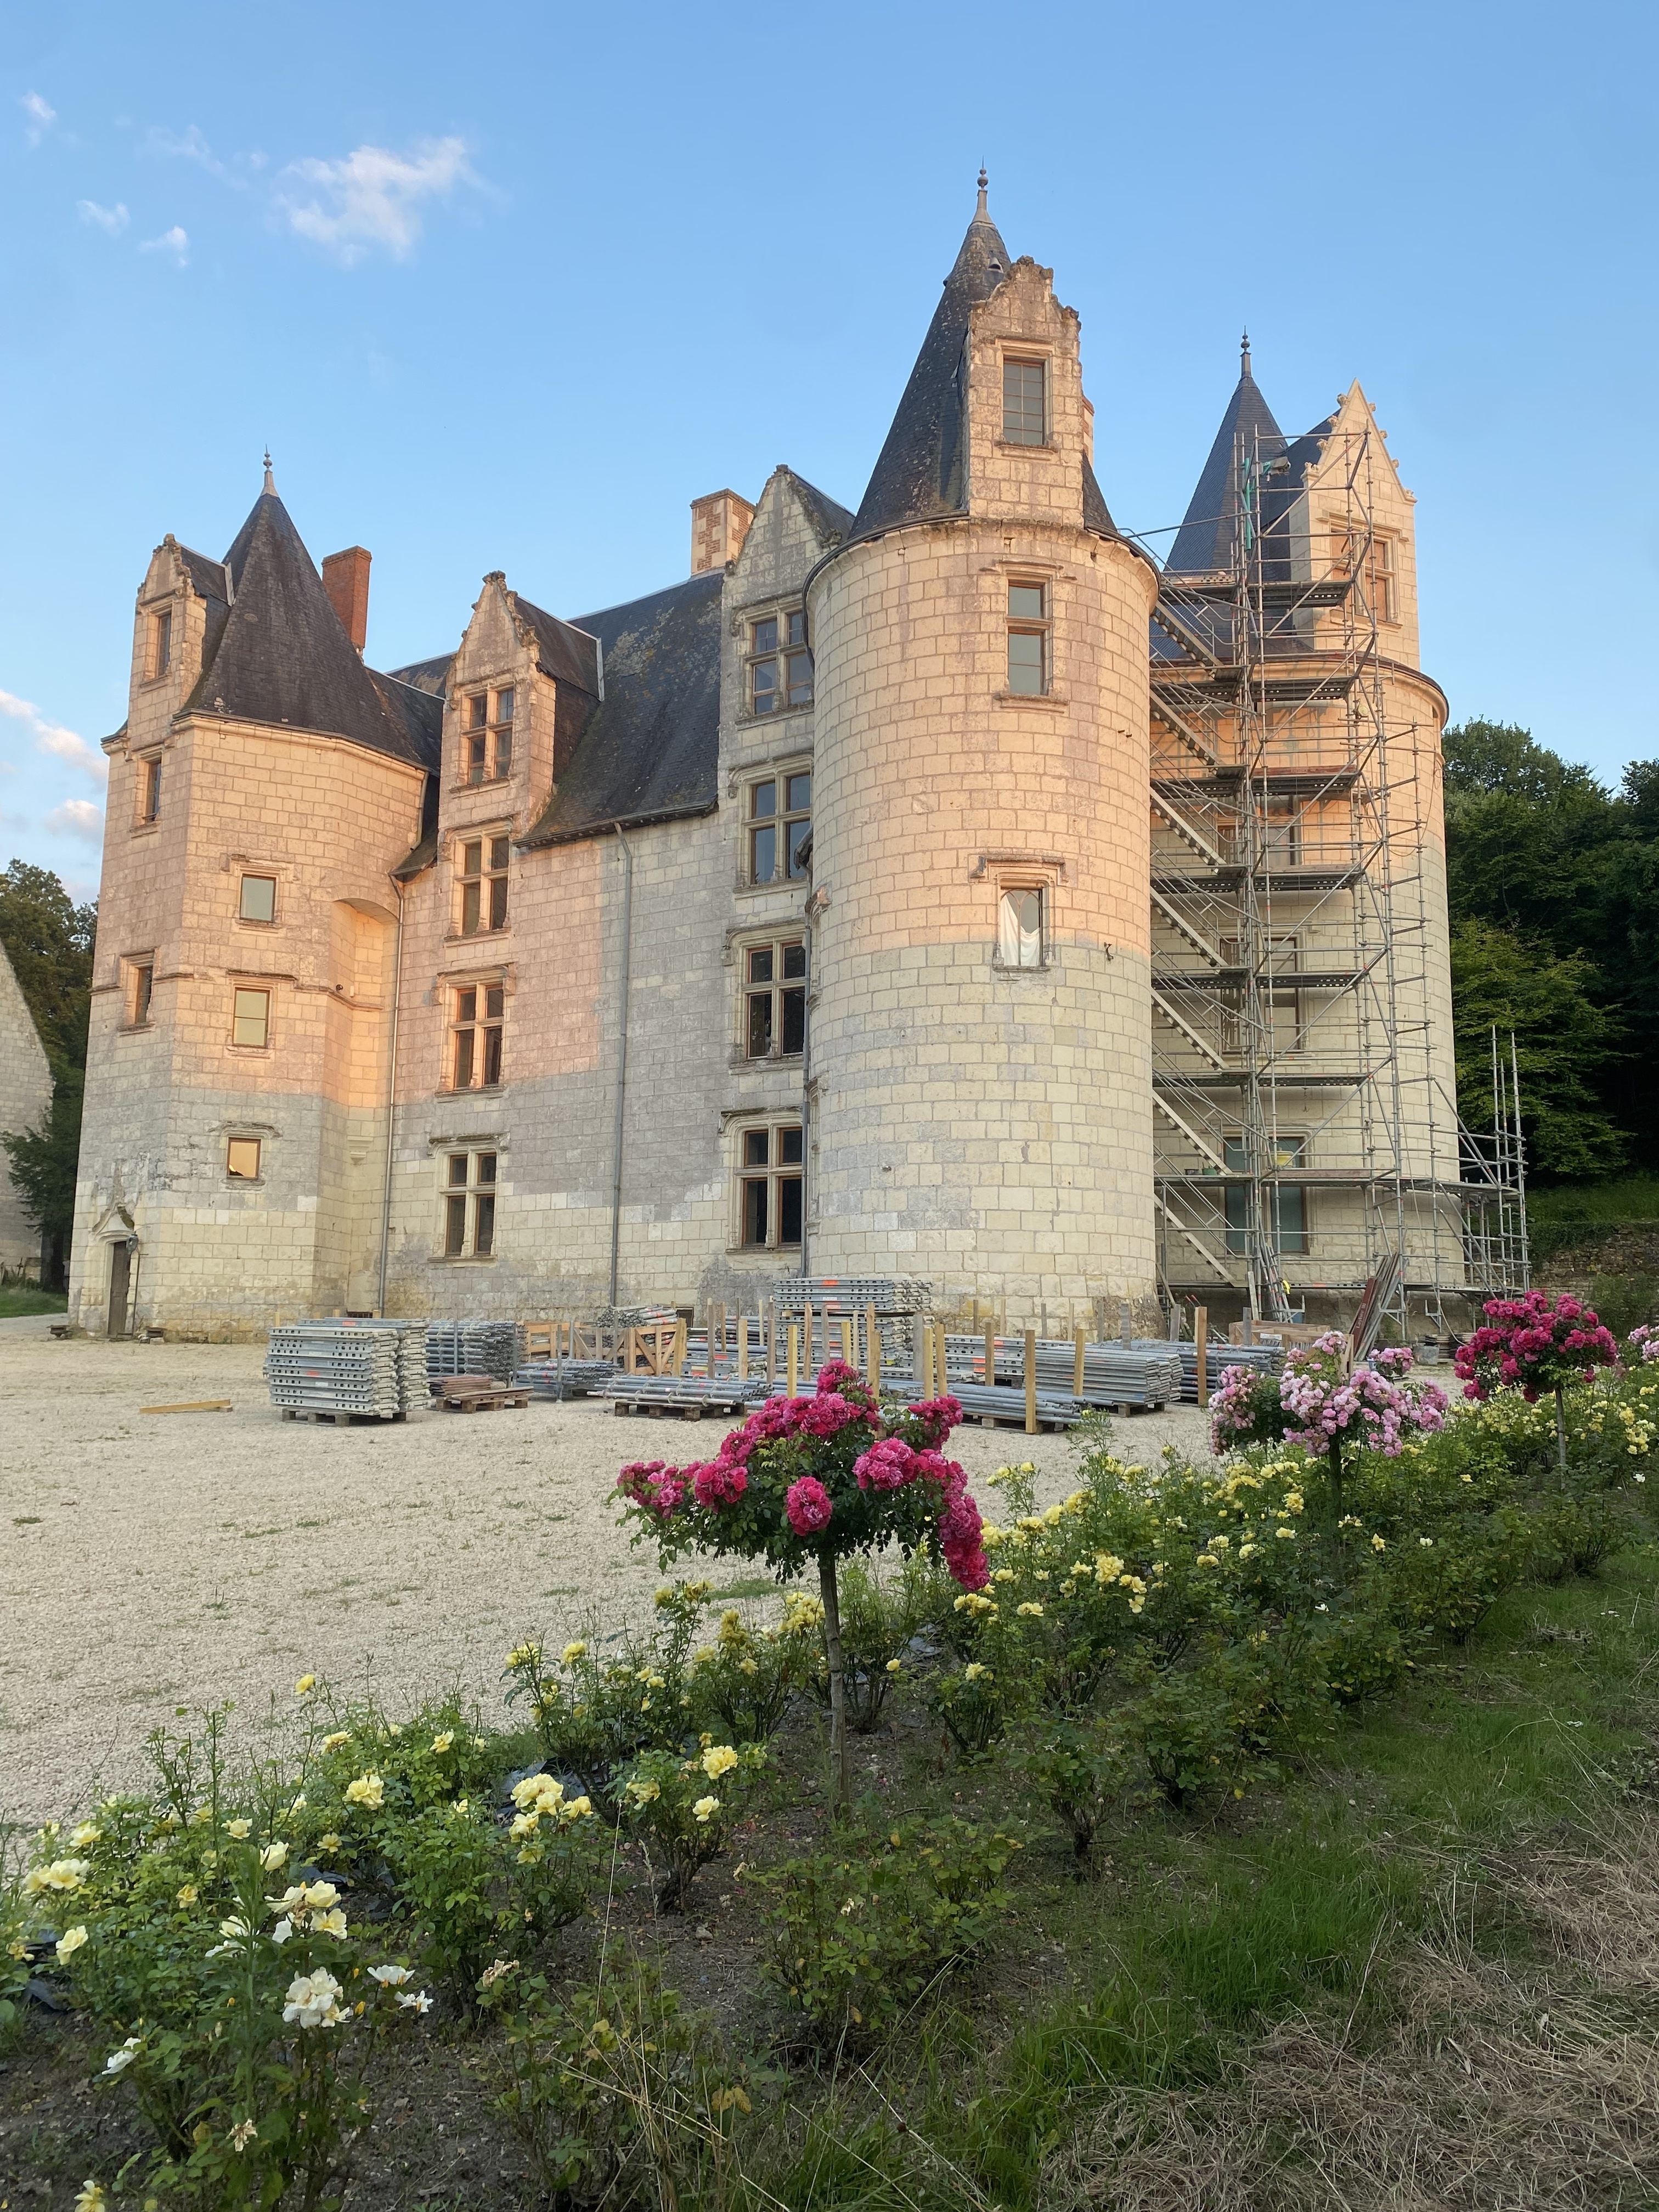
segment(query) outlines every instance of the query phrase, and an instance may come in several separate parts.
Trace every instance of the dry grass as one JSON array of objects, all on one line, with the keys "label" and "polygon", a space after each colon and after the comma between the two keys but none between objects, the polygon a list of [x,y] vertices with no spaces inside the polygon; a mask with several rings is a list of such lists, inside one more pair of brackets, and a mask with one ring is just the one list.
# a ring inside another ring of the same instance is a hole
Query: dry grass
[{"label": "dry grass", "polygon": [[1057,2160],[1042,2201],[1054,2207],[1133,2212],[1630,2212],[1659,2200],[1659,2044],[1653,2000],[1659,1989],[1659,1821],[1648,1815],[1623,1818],[1590,1854],[1550,1850],[1488,1863],[1473,1886],[1466,1874],[1446,1885],[1437,1932],[1379,1967],[1367,2001],[1341,2020],[1289,2021],[1240,2054],[1219,2087],[1179,2094],[1121,2091],[1105,2102],[1086,2141]]}]

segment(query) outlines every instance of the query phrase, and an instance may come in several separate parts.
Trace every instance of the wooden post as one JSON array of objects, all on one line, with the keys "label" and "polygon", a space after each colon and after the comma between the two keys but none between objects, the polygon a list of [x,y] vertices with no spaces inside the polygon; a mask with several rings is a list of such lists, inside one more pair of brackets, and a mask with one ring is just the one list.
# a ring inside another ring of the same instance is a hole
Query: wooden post
[{"label": "wooden post", "polygon": [[854,1365],[855,1351],[854,1337],[855,1322],[850,1317],[842,1320],[839,1325],[841,1341],[841,1356],[843,1362],[850,1367]]},{"label": "wooden post", "polygon": [[1250,1306],[1247,1304],[1243,1310],[1241,1327],[1241,1344],[1246,1346],[1253,1345],[1253,1313]]},{"label": "wooden post", "polygon": [[865,1341],[866,1378],[872,1392],[878,1397],[880,1387],[881,1345],[876,1310],[873,1303],[866,1307],[865,1323]]},{"label": "wooden post", "polygon": [[624,1351],[623,1371],[631,1376],[636,1370],[637,1362],[637,1331],[632,1328],[626,1332]]},{"label": "wooden post", "polygon": [[689,1352],[689,1324],[683,1318],[677,1321],[672,1358],[671,1371],[677,1378],[684,1374]]},{"label": "wooden post", "polygon": [[777,1310],[776,1304],[774,1300],[763,1312],[762,1320],[763,1346],[765,1355],[765,1372],[769,1395],[775,1377],[776,1358]]},{"label": "wooden post", "polygon": [[793,1400],[798,1394],[799,1364],[799,1340],[798,1325],[793,1322],[788,1325],[787,1338],[787,1396]]},{"label": "wooden post", "polygon": [[935,1323],[935,1369],[933,1396],[942,1397],[948,1394],[946,1340],[946,1325],[942,1320]]},{"label": "wooden post", "polygon": [[805,1306],[802,1341],[804,1358],[804,1371],[810,1382],[814,1377],[813,1320],[813,1308],[809,1301]]},{"label": "wooden post", "polygon": [[739,1312],[738,1323],[737,1369],[738,1380],[747,1380],[749,1344],[746,1316]]},{"label": "wooden post", "polygon": [[996,1381],[996,1352],[997,1339],[994,1320],[987,1322],[984,1333],[984,1380],[987,1387],[994,1387]]},{"label": "wooden post", "polygon": [[1196,1387],[1199,1404],[1201,1407],[1207,1403],[1207,1308],[1200,1304],[1194,1310],[1194,1342],[1196,1359]]},{"label": "wooden post", "polygon": [[1029,1435],[1037,1434],[1036,1331],[1027,1328],[1024,1336],[1024,1363],[1025,1410],[1025,1432]]},{"label": "wooden post", "polygon": [[1084,1395],[1085,1384],[1085,1337],[1084,1329],[1079,1326],[1074,1331],[1074,1363],[1073,1395],[1079,1399]]}]

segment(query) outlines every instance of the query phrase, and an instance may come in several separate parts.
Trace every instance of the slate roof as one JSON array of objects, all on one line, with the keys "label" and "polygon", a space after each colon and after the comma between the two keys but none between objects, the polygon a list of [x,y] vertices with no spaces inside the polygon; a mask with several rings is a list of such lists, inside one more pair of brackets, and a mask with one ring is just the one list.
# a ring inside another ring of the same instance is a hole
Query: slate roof
[{"label": "slate roof", "polygon": [[288,512],[274,490],[260,495],[222,566],[229,576],[233,599],[215,637],[210,621],[201,675],[185,707],[335,735],[434,771],[438,768],[441,704],[428,692],[369,672],[348,638]]},{"label": "slate roof", "polygon": [[786,465],[781,472],[786,477],[811,521],[821,542],[827,546],[844,541],[853,533],[855,520],[853,514]]},{"label": "slate roof", "polygon": [[624,605],[576,618],[574,627],[599,639],[604,653],[604,696],[587,724],[549,805],[522,842],[526,848],[566,842],[609,828],[712,811],[717,804],[722,573],[714,570]]},{"label": "slate roof", "polygon": [[858,536],[965,510],[964,462],[966,386],[964,350],[971,309],[990,297],[1012,266],[1011,257],[987,210],[982,191],[979,208],[968,228],[854,520],[853,534]]},{"label": "slate roof", "polygon": [[386,672],[392,680],[429,693],[440,698],[447,697],[449,675],[455,655],[449,653],[407,665]]},{"label": "slate roof", "polygon": [[1239,438],[1258,455],[1263,476],[1259,518],[1267,547],[1263,574],[1269,578],[1291,575],[1286,519],[1302,489],[1307,468],[1321,451],[1325,424],[1291,444],[1286,441],[1253,376],[1247,342],[1243,349],[1241,376],[1225,410],[1180,529],[1164,565],[1167,570],[1181,573],[1224,571],[1232,568],[1241,510],[1238,460]]},{"label": "slate roof", "polygon": [[540,609],[514,592],[507,594],[519,616],[527,623],[536,637],[540,670],[562,684],[570,684],[597,698],[601,688],[594,639],[576,627]]},{"label": "slate roof", "polygon": [[[861,538],[907,524],[966,512],[966,343],[971,310],[992,296],[1013,264],[988,210],[982,179],[978,206],[953,266],[848,536]],[[1091,466],[1085,459],[1082,526],[1103,536],[1119,536]]]}]

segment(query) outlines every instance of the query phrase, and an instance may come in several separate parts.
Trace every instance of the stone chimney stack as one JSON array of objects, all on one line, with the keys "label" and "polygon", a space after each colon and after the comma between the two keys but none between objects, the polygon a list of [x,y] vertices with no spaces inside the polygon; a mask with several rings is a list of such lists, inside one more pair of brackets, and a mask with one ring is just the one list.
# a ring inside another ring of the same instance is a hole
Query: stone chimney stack
[{"label": "stone chimney stack", "polygon": [[359,545],[325,556],[321,565],[322,580],[329,599],[354,647],[362,654],[366,644],[371,553]]},{"label": "stone chimney stack", "polygon": [[755,514],[755,506],[733,491],[726,489],[696,499],[691,504],[692,575],[720,568],[738,556]]}]

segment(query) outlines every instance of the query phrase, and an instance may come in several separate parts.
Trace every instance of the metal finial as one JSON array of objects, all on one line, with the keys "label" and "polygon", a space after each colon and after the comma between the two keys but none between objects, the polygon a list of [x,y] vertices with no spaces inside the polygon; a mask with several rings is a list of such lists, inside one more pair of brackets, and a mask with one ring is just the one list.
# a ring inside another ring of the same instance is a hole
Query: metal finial
[{"label": "metal finial", "polygon": [[977,214],[983,215],[988,214],[988,180],[986,167],[981,164],[978,174],[978,198]]},{"label": "metal finial", "polygon": [[1241,343],[1241,375],[1247,378],[1251,375],[1250,343],[1247,329],[1242,335]]},{"label": "metal finial", "polygon": [[268,447],[264,450],[264,472],[263,490],[265,495],[274,495],[276,489],[272,471],[271,455]]}]

